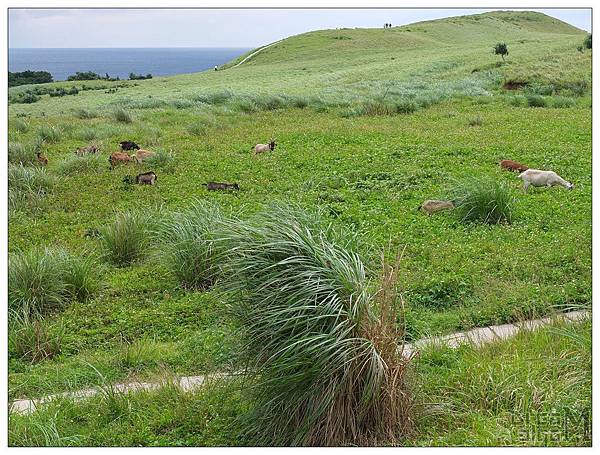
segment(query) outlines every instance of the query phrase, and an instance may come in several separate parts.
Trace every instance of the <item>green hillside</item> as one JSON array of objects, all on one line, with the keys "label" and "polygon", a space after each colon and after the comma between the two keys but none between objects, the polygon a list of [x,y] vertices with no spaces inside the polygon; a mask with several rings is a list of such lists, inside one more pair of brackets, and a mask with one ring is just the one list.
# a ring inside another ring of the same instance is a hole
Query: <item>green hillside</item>
[{"label": "green hillside", "polygon": [[[200,200],[246,221],[275,203],[290,203],[310,212],[320,211],[322,222],[357,233],[369,285],[377,281],[381,253],[403,252],[398,275],[397,323],[408,340],[591,307],[592,156],[591,97],[591,50],[577,49],[588,34],[559,20],[534,12],[498,12],[424,22],[388,29],[343,29],[316,31],[290,37],[264,49],[239,66],[245,55],[215,71],[137,81],[62,82],[9,88],[9,196],[10,310],[25,312],[21,290],[49,294],[39,320],[11,319],[9,330],[9,398],[34,397],[119,381],[240,370],[243,329],[227,310],[234,300],[220,280],[194,288],[180,278],[191,266],[174,267],[163,223]],[[411,371],[416,402],[436,406],[434,414],[418,415],[409,445],[541,445],[543,440],[522,440],[532,401],[539,412],[586,408],[591,390],[589,323],[526,336],[486,348],[479,364],[477,349],[427,351]],[[129,398],[106,394],[87,405],[57,404],[31,417],[10,417],[10,445],[229,445],[254,443],[240,434],[236,417],[250,406],[244,385],[235,381],[197,396],[166,391]],[[483,180],[482,187],[499,185],[514,209],[509,223],[466,222],[453,211],[427,216],[417,209],[426,199],[453,199],[460,183]],[[517,160],[533,168],[552,170],[575,185],[572,191],[559,187],[522,189],[523,182],[497,165],[503,159]],[[121,214],[141,217],[122,238],[139,240],[140,253],[120,262],[111,255],[109,232],[126,233],[114,223]],[[108,157],[126,139],[158,154],[153,160],[109,168]],[[579,428],[555,445],[590,445],[589,435]],[[208,192],[206,182],[238,182],[241,191]],[[155,171],[156,186],[128,184],[137,173]],[[253,146],[276,139],[276,150],[253,156]],[[73,151],[88,145],[100,146],[100,154],[79,158]],[[509,46],[506,61],[491,51],[500,40]],[[76,86],[71,95],[57,96],[56,88]],[[49,159],[46,168],[38,165],[37,150]],[[46,276],[27,288],[27,278]],[[479,379],[467,380],[472,368]]]},{"label": "green hillside", "polygon": [[[488,92],[499,87],[504,79],[543,84],[550,83],[564,86],[584,80],[591,83],[591,61],[588,55],[573,52],[587,34],[583,31],[540,13],[505,13],[499,12],[425,22],[389,29],[343,29],[312,32],[288,38],[262,51],[240,66],[232,68],[242,57],[222,70],[154,79],[149,81],[116,83],[98,82],[84,83],[90,87],[121,86],[115,96],[100,96],[94,90],[69,101],[71,106],[108,107],[121,103],[137,106],[151,106],[155,103],[192,100],[205,93],[218,90],[229,90],[238,95],[254,93],[315,95],[329,101],[352,100],[358,96],[380,94],[390,89],[402,92],[443,92],[457,95]],[[56,99],[45,99],[26,109],[36,112],[54,113],[64,109],[64,103]],[[492,54],[492,46],[499,41],[506,41],[511,55],[503,66],[500,57]],[[27,86],[10,89],[10,94],[26,91]],[[56,83],[44,85],[70,87],[74,83]],[[21,112],[22,106],[13,105],[14,113]],[[148,90],[152,92],[152,102],[148,102]]]}]

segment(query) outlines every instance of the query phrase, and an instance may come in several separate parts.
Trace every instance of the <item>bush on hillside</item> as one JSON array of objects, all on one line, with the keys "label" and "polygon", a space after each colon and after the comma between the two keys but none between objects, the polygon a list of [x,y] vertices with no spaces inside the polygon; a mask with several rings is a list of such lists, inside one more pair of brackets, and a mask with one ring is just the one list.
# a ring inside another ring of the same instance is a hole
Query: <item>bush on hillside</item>
[{"label": "bush on hillside", "polygon": [[506,43],[502,42],[500,42],[495,45],[493,49],[493,53],[496,55],[501,55],[501,56],[504,62],[505,58],[505,57],[509,55],[508,47],[507,47]]}]

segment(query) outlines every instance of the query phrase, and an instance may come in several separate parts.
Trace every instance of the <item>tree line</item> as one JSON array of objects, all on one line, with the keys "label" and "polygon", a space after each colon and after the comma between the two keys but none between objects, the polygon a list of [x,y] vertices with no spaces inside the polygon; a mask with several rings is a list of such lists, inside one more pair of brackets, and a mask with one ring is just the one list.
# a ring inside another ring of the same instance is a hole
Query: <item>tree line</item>
[{"label": "tree line", "polygon": [[[46,71],[35,71],[28,70],[21,72],[8,72],[8,83],[9,87],[31,84],[40,84],[54,82],[52,75]],[[95,80],[120,81],[120,77],[112,77],[107,73],[103,76],[91,71],[87,71],[85,72],[77,72],[73,75],[68,76],[67,81],[84,81]],[[149,73],[145,75],[132,73],[129,74],[129,80],[143,80],[152,78],[152,74]]]}]

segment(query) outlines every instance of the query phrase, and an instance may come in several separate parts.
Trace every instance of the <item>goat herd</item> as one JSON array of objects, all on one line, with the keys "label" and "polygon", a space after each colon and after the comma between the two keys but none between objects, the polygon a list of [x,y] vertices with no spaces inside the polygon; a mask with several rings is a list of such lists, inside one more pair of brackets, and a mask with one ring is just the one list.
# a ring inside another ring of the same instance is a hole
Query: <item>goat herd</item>
[{"label": "goat herd", "polygon": [[[141,164],[147,159],[155,155],[155,152],[143,149],[136,143],[132,141],[123,141],[119,143],[121,151],[112,152],[109,158],[109,162],[111,171],[117,164],[127,164],[133,162]],[[155,185],[157,178],[155,171],[150,171],[134,176],[125,176],[122,182],[130,184]],[[238,183],[209,182],[203,185],[210,191],[225,190],[240,190]],[[96,145],[91,145],[78,148],[74,153],[77,157],[82,157],[89,154],[95,154],[100,152],[100,148]],[[254,155],[274,150],[277,144],[273,139],[268,144],[257,144],[254,148]],[[47,157],[40,152],[36,152],[38,161],[43,167],[49,163]],[[126,152],[135,152],[132,154]]]},{"label": "goat herd", "polygon": [[[524,181],[524,193],[528,190],[529,186],[539,187],[559,185],[572,190],[573,184],[565,180],[554,172],[535,169],[531,169],[527,166],[518,162],[510,160],[501,160],[500,167],[505,170],[519,172],[519,177]],[[111,153],[109,160],[111,171],[116,165],[134,162],[140,164],[150,157],[155,156],[154,152],[142,149],[139,145],[132,141],[121,141],[120,145],[121,151]],[[428,215],[444,210],[452,209],[456,206],[453,201],[439,200],[426,200],[419,208]],[[157,182],[157,175],[153,170],[135,176],[135,178],[128,176],[123,178],[124,183],[132,184],[153,185]],[[227,191],[232,190],[236,191],[240,189],[238,183],[208,182],[203,185],[210,191],[216,191],[220,190]],[[272,140],[266,144],[257,144],[253,149],[253,154],[255,155],[274,150],[277,144]],[[99,148],[96,144],[79,148],[73,153],[80,157],[89,154],[95,154],[99,152]],[[37,152],[37,158],[40,164],[44,166],[48,164],[48,159],[41,152]],[[134,150],[133,154],[126,153]]]},{"label": "goat herd", "polygon": [[[548,187],[558,185],[562,186],[570,190],[573,189],[573,184],[565,180],[553,171],[547,171],[535,169],[531,169],[527,166],[518,162],[510,160],[501,160],[500,167],[505,170],[519,172],[519,176],[524,182],[524,192],[526,193],[529,186],[540,187]],[[453,209],[455,205],[454,201],[436,200],[426,200],[420,207],[421,210],[429,215],[444,210]]]}]

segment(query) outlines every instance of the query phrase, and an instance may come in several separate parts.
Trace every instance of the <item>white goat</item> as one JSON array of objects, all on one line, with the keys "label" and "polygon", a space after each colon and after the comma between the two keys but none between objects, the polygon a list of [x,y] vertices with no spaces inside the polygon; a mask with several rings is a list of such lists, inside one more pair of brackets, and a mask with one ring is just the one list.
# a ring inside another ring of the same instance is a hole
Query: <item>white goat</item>
[{"label": "white goat", "polygon": [[529,186],[532,185],[536,187],[560,185],[570,190],[573,188],[573,184],[565,180],[553,171],[546,171],[534,169],[529,169],[519,175],[519,178],[523,179],[524,183],[524,192],[526,193]]},{"label": "white goat", "polygon": [[265,152],[274,150],[276,145],[275,141],[271,140],[268,144],[257,144],[254,148],[254,154],[264,153]]}]

